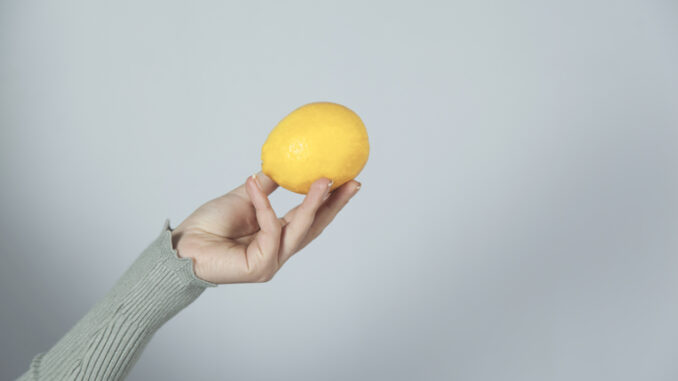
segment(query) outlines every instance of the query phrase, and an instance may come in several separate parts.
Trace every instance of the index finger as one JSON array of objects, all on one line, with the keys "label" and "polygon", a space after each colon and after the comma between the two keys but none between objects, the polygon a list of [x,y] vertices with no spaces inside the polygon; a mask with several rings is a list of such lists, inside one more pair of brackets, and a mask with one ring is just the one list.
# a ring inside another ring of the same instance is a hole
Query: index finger
[{"label": "index finger", "polygon": [[[265,174],[261,171],[256,173],[256,177],[258,180],[262,190],[266,195],[270,195],[273,191],[277,189],[279,185],[271,178]],[[230,192],[234,193],[246,198],[250,198],[248,193],[246,189],[247,181]]]}]

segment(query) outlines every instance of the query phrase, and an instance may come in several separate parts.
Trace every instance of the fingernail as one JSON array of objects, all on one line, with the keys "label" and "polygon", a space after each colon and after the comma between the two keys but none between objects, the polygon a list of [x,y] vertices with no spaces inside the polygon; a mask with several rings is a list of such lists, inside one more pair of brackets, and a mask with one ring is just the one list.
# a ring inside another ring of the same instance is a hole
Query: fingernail
[{"label": "fingernail", "polygon": [[330,190],[333,183],[333,180],[330,179],[329,184],[328,182],[327,187],[324,192],[322,199],[324,201],[328,198],[330,194]]},{"label": "fingernail", "polygon": [[359,184],[355,187],[355,192],[358,192],[360,189],[362,184],[361,183],[357,183]]},{"label": "fingernail", "polygon": [[261,184],[260,184],[256,175],[256,172],[255,174],[251,174],[253,175],[251,176],[258,188],[263,191]]}]

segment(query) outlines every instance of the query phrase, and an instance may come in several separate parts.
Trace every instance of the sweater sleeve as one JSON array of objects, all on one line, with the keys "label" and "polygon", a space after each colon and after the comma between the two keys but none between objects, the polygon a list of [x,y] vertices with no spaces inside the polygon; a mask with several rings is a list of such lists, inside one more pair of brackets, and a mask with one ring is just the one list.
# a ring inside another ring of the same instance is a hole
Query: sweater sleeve
[{"label": "sweater sleeve", "polygon": [[19,380],[123,380],[137,360],[144,348],[158,328],[199,296],[207,288],[216,285],[200,279],[194,273],[192,260],[188,258],[179,258],[172,245],[170,222],[166,219],[160,235],[143,251],[111,289],[79,322],[49,350],[36,356],[31,363],[29,369]]}]

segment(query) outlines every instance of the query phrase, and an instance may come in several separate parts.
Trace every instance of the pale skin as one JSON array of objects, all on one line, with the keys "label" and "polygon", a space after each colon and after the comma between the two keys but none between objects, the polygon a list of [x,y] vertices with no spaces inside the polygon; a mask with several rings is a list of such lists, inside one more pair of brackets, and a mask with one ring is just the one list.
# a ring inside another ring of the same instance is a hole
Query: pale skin
[{"label": "pale skin", "polygon": [[268,197],[279,186],[269,177],[259,172],[249,178],[241,185],[227,193],[202,205],[172,231],[172,242],[179,256],[193,259],[196,277],[217,284],[265,282],[270,281],[286,261],[320,235],[340,211],[358,191],[361,185],[357,180],[351,180],[330,192],[331,179],[321,178],[315,181],[301,203],[293,208],[282,217],[278,217],[272,207]]}]

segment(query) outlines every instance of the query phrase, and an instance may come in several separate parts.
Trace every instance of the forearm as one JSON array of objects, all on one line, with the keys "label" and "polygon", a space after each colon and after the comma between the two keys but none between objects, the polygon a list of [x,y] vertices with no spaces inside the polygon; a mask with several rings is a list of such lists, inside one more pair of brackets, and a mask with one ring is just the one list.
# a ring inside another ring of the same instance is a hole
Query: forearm
[{"label": "forearm", "polygon": [[206,287],[215,286],[194,276],[192,259],[179,258],[172,247],[171,232],[167,219],[161,233],[141,254],[107,294],[61,339],[50,350],[35,357],[28,372],[21,376],[21,380],[115,380],[124,378],[136,361],[147,343],[160,326],[198,297]]}]

